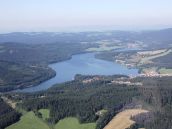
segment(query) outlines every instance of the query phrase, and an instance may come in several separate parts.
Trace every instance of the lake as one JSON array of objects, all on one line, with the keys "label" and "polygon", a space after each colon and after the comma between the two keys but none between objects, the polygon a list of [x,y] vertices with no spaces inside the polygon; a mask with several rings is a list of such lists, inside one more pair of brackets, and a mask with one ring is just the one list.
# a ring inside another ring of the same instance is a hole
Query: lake
[{"label": "lake", "polygon": [[106,61],[98,59],[97,59],[94,57],[95,53],[88,53],[84,54],[80,54],[72,56],[73,57],[69,60],[48,65],[50,67],[56,71],[56,76],[53,78],[46,81],[42,83],[37,86],[20,90],[16,90],[18,91],[25,92],[33,92],[38,91],[45,90],[58,83],[62,83],[68,81],[73,80],[75,75],[77,74],[88,75],[112,75],[116,74],[133,75],[137,75],[138,73],[138,69],[130,69],[125,66],[122,65],[115,62]]}]

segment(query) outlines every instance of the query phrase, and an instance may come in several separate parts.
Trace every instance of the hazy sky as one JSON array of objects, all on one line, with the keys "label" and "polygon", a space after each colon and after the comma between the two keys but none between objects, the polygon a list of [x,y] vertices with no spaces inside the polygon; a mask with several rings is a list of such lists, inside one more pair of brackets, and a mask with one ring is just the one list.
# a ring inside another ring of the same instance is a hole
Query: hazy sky
[{"label": "hazy sky", "polygon": [[0,0],[0,32],[21,31],[56,31],[79,30],[83,29],[87,30],[92,29],[136,29],[155,28],[172,27],[172,0]]}]

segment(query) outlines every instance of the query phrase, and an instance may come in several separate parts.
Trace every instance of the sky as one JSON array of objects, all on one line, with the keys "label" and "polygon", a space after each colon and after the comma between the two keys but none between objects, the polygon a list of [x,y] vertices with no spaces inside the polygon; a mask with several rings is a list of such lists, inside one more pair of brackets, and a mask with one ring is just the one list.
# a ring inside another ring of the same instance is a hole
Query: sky
[{"label": "sky", "polygon": [[55,32],[64,31],[71,31],[94,30],[104,30],[108,29],[115,30],[133,30],[148,29],[167,28],[172,27],[172,0],[0,0],[0,32],[33,31],[57,31]]}]

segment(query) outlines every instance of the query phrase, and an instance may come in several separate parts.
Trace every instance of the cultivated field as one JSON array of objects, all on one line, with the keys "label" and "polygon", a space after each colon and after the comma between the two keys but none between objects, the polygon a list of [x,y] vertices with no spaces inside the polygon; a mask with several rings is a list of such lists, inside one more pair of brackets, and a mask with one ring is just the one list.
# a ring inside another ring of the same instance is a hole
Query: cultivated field
[{"label": "cultivated field", "polygon": [[163,53],[167,51],[166,49],[161,49],[161,50],[147,51],[138,52],[138,54],[145,56],[147,56],[145,55],[149,56],[155,55]]},{"label": "cultivated field", "polygon": [[152,60],[156,58],[164,56],[172,52],[171,48],[170,50],[165,51],[158,54],[153,55],[144,57],[145,58],[141,58],[140,64],[145,64],[151,60]]},{"label": "cultivated field", "polygon": [[104,129],[125,129],[129,127],[135,123],[134,121],[130,119],[131,117],[142,113],[146,113],[148,112],[147,110],[137,109],[127,109],[129,110],[125,110],[116,115],[108,124]]}]

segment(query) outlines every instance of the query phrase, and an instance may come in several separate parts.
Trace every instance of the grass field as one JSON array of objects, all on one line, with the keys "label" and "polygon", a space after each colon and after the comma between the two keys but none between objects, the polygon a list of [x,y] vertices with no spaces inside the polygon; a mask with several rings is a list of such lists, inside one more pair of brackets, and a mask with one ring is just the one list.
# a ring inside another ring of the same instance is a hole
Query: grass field
[{"label": "grass field", "polygon": [[172,74],[172,69],[161,68],[159,71],[160,74]]},{"label": "grass field", "polygon": [[105,46],[101,46],[97,48],[89,48],[85,51],[92,52],[98,52],[105,51],[109,51],[121,48],[123,47],[117,46],[113,46],[109,47]]},{"label": "grass field", "polygon": [[47,109],[40,109],[39,111],[42,115],[42,119],[45,120],[49,118],[50,111]]},{"label": "grass field", "polygon": [[109,51],[121,48],[123,48],[123,46],[115,45],[111,43],[107,42],[109,41],[105,42],[104,41],[100,42],[100,43],[98,47],[95,47],[86,49],[86,51],[91,52],[98,52],[105,51]]},{"label": "grass field", "polygon": [[38,117],[37,118],[33,112],[29,112],[27,113],[23,116],[22,116],[20,121],[6,128],[7,129],[49,129],[49,126],[40,119]]},{"label": "grass field", "polygon": [[[50,128],[46,123],[46,122],[42,121],[45,120],[47,118],[49,118],[49,110],[47,109],[40,109],[39,111],[42,115],[43,119],[44,120],[41,120],[41,119],[36,116],[35,116],[34,112],[31,112],[33,111],[27,113],[22,116],[20,121],[6,128],[7,129],[50,129]],[[77,118],[70,117],[59,121],[55,126],[54,129],[95,129],[96,127],[96,123],[90,123],[84,124],[80,124]]]},{"label": "grass field", "polygon": [[96,127],[96,123],[90,123],[84,124],[80,124],[77,118],[69,117],[67,118],[66,118],[62,120],[61,120],[55,125],[55,129],[95,129]]}]

